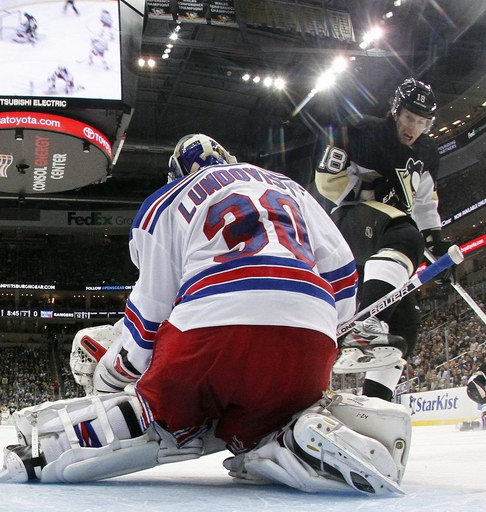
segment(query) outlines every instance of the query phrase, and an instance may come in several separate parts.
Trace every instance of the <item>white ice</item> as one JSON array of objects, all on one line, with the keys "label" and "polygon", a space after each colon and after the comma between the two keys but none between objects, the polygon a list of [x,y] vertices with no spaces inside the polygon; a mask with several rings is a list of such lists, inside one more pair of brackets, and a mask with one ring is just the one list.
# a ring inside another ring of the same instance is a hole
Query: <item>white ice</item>
[{"label": "white ice", "polygon": [[[307,494],[280,486],[248,486],[234,483],[220,463],[230,452],[214,454],[197,460],[163,466],[126,476],[89,484],[0,484],[0,511],[11,512],[121,512],[240,512],[255,511],[296,512],[481,512],[486,508],[486,430],[461,432],[454,425],[442,426],[414,427],[412,445],[406,474],[402,486],[407,495],[396,498],[375,498],[355,493]],[[16,442],[14,427],[0,426],[0,447]]]},{"label": "white ice", "polygon": [[[78,2],[79,17],[69,6],[65,13],[63,10],[65,2],[61,0],[48,2],[33,1],[29,2],[12,2],[12,0],[0,0],[0,14],[3,27],[0,42],[0,68],[2,72],[0,83],[0,96],[37,96],[82,98],[121,99],[120,54],[117,1],[108,1]],[[114,23],[113,40],[105,34],[109,47],[105,55],[109,70],[105,68],[99,57],[95,57],[91,66],[88,62],[91,46],[91,39],[99,37],[102,31],[102,27],[99,17],[102,9],[106,9],[111,13]],[[38,23],[38,40],[35,45],[13,41],[18,25],[18,11],[27,12],[35,17]],[[66,95],[63,80],[57,80],[56,92],[48,91],[48,79],[58,66],[66,67],[73,77],[76,88],[73,92]],[[8,12],[16,12],[6,17],[4,10],[8,8]]]}]

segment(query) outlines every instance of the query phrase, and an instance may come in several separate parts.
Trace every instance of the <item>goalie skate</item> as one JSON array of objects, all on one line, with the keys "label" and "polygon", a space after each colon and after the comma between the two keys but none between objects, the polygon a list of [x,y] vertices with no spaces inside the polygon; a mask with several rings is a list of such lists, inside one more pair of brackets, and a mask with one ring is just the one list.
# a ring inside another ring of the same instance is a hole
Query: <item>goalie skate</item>
[{"label": "goalie skate", "polygon": [[298,420],[292,431],[292,438],[285,441],[292,444],[292,450],[319,473],[344,479],[347,484],[356,490],[363,493],[377,495],[404,494],[397,482],[398,478],[397,467],[391,455],[381,443],[371,438],[354,432],[330,415],[318,415],[310,413],[303,416]]}]

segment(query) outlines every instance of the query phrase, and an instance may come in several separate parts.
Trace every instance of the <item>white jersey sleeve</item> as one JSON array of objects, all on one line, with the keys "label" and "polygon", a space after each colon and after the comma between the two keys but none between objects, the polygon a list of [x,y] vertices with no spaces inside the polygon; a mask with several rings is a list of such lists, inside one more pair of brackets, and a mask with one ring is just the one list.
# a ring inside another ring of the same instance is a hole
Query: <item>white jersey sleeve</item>
[{"label": "white jersey sleeve", "polygon": [[314,249],[317,260],[317,269],[320,275],[332,285],[338,317],[336,323],[341,324],[347,321],[355,314],[357,305],[356,301],[357,283],[358,277],[354,259],[351,251],[347,243],[335,225],[319,204],[312,198],[306,199],[305,210]]},{"label": "white jersey sleeve", "polygon": [[420,231],[422,231],[426,229],[441,228],[441,220],[438,211],[438,198],[432,177],[429,172],[424,172],[421,176],[420,182],[416,192],[415,201],[412,213],[412,218],[416,223]]}]

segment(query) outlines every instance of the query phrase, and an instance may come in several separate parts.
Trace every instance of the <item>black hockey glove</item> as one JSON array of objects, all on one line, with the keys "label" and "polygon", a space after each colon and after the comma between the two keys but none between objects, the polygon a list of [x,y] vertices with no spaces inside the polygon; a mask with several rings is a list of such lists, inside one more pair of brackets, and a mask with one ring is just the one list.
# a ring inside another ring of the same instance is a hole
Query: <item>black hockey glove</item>
[{"label": "black hockey glove", "polygon": [[[440,229],[429,229],[422,231],[425,241],[425,248],[437,259],[446,253],[452,244],[442,239]],[[455,283],[455,265],[454,265],[439,274],[434,280],[438,284]]]}]

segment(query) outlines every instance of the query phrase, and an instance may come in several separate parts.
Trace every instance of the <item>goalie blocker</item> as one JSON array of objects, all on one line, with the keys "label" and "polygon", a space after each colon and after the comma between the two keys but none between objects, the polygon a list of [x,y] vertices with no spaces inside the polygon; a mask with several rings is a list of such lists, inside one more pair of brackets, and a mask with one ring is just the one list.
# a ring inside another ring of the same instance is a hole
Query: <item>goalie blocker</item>
[{"label": "goalie blocker", "polygon": [[[290,424],[279,432],[263,440],[257,448],[223,462],[232,477],[248,482],[277,483],[308,492],[349,491],[349,487],[366,494],[401,494],[400,484],[405,470],[410,444],[411,423],[409,414],[404,407],[375,398],[359,397],[348,394],[327,394],[317,404],[294,417]],[[14,414],[15,425],[22,444],[10,446],[4,449],[4,464],[0,474],[0,481],[20,482],[37,481],[48,483],[59,482],[71,483],[98,480],[135,472],[161,464],[187,460],[225,449],[223,442],[215,438],[212,430],[181,447],[177,446],[171,434],[153,422],[143,433],[137,420],[143,411],[140,398],[129,385],[128,392],[58,401],[24,409]]]}]

